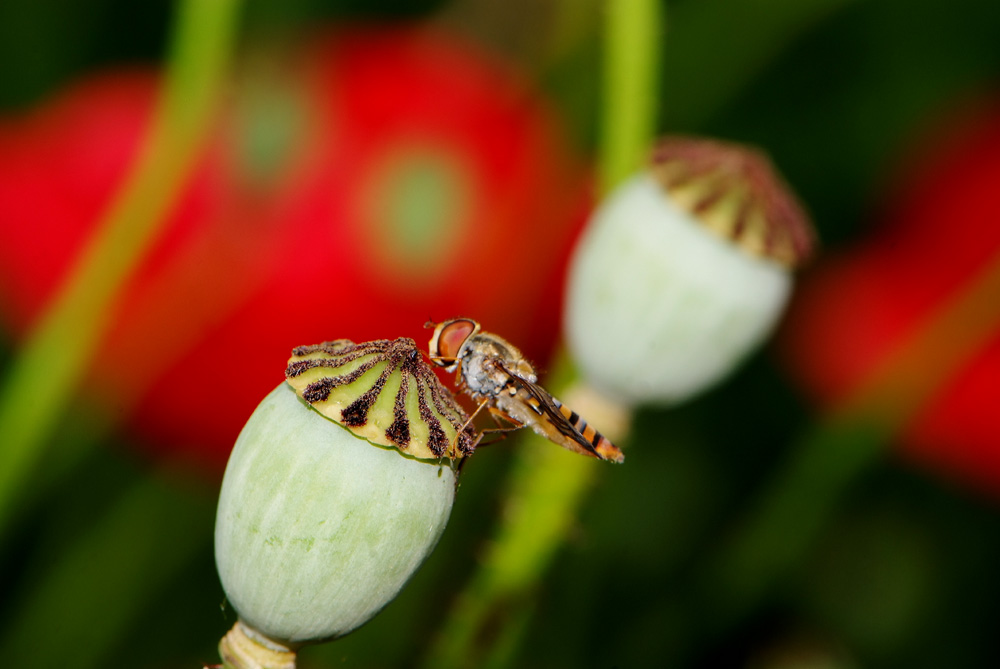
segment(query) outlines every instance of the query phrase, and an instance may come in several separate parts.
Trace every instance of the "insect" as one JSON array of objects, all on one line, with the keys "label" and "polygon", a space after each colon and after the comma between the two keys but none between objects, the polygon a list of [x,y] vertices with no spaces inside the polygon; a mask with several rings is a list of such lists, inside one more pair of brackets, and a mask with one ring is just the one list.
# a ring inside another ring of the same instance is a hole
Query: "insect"
[{"label": "insect", "polygon": [[624,455],[614,444],[538,384],[535,370],[518,349],[499,336],[482,331],[479,323],[471,319],[459,318],[437,324],[430,322],[426,326],[435,328],[429,344],[429,356],[432,362],[450,372],[457,372],[457,383],[479,404],[472,416],[486,406],[493,417],[505,420],[515,429],[527,426],[540,435],[569,450],[600,459],[622,463]]}]

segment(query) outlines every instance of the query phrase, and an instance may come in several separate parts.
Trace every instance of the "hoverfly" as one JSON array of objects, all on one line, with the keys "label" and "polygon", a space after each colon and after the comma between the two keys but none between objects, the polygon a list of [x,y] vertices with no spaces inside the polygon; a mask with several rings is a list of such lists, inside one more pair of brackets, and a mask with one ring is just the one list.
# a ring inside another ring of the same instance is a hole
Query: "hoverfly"
[{"label": "hoverfly", "polygon": [[622,463],[624,455],[614,444],[538,384],[535,370],[518,349],[499,336],[481,331],[480,323],[461,317],[438,324],[428,322],[427,327],[436,326],[429,344],[429,356],[432,362],[450,372],[457,372],[457,382],[478,404],[473,417],[485,406],[494,418],[500,418],[511,424],[513,429],[528,426],[540,435],[569,450],[600,459]]}]

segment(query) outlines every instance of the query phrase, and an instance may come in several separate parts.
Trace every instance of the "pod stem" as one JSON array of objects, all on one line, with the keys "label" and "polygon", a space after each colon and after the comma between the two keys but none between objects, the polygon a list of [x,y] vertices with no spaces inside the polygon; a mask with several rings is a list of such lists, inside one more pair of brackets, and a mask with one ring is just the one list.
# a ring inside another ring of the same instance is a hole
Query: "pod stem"
[{"label": "pod stem", "polygon": [[[487,667],[511,665],[531,614],[533,594],[577,520],[578,511],[602,468],[614,466],[561,449],[540,436],[525,433],[522,439],[503,499],[502,521],[477,570],[454,604],[443,634],[438,637],[423,665],[428,668],[479,666]],[[562,356],[550,385],[559,396],[590,417],[603,412],[595,395],[575,379],[571,364]],[[627,436],[628,418],[618,407],[607,406],[607,414],[617,417],[601,430],[613,441],[620,441]],[[583,407],[577,397],[592,397]]]},{"label": "pod stem", "polygon": [[223,661],[221,665],[214,665],[204,669],[296,669],[296,653],[291,649],[267,639],[239,620],[220,642],[219,649],[220,656]]},{"label": "pod stem", "polygon": [[660,0],[611,0],[605,4],[604,57],[600,149],[600,171],[602,191],[607,192],[642,166],[656,131],[659,56],[665,23]]},{"label": "pod stem", "polygon": [[1000,252],[996,254],[983,269],[925,319],[841,405],[796,440],[784,465],[776,471],[770,485],[766,485],[741,527],[705,569],[703,583],[720,596],[713,617],[719,625],[734,621],[750,610],[777,580],[807,552],[849,486],[882,457],[895,438],[944,384],[987,343],[1000,327]]},{"label": "pod stem", "polygon": [[[534,435],[524,435],[509,482],[506,513],[481,567],[463,591],[442,628],[448,632],[439,637],[426,658],[425,667],[499,666],[511,662],[530,614],[532,591],[537,588],[562,544],[597,473],[597,468],[606,465],[565,451]],[[642,164],[654,137],[657,112],[656,97],[663,20],[661,0],[608,0],[605,4],[603,107],[601,120],[600,157],[601,187],[607,192]],[[562,382],[553,379],[550,385],[558,396],[574,383],[570,363],[564,359],[558,366]]]},{"label": "pod stem", "polygon": [[108,325],[114,301],[154,240],[195,159],[219,101],[234,39],[239,0],[183,0],[178,6],[163,89],[143,146],[135,164],[59,290],[14,359],[0,390],[0,434],[4,434],[4,446],[0,451],[0,532],[9,520],[17,499],[42,454],[59,416],[70,401]]}]

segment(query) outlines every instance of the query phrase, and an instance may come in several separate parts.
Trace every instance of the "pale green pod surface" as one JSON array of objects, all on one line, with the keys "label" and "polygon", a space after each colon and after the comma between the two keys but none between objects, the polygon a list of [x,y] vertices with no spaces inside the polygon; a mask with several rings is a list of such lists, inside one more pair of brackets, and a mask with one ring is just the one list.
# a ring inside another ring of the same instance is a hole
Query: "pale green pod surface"
[{"label": "pale green pod surface", "polygon": [[786,305],[793,284],[790,268],[808,255],[812,242],[808,221],[761,156],[731,145],[687,138],[663,141],[654,152],[651,166],[616,189],[596,211],[576,250],[569,274],[565,324],[568,345],[586,380],[601,393],[623,405],[678,402],[697,394],[720,380],[769,335]]},{"label": "pale green pod surface", "polygon": [[395,449],[375,445],[315,411],[284,381],[259,405],[240,434],[226,470],[219,501],[215,539],[217,566],[228,601],[245,623],[267,637],[291,647],[341,637],[370,619],[397,594],[435,545],[449,517],[455,493],[456,475],[450,459],[427,461],[405,456]]}]

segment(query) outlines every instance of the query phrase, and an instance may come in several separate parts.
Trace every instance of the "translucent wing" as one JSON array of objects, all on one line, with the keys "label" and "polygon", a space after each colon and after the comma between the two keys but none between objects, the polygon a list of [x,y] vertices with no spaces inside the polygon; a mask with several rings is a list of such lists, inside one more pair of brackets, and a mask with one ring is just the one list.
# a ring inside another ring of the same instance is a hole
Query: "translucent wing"
[{"label": "translucent wing", "polygon": [[624,460],[624,455],[612,442],[602,435],[573,410],[563,404],[542,387],[511,372],[502,366],[518,389],[518,395],[537,416],[533,429],[552,441],[574,452],[620,463]]}]

